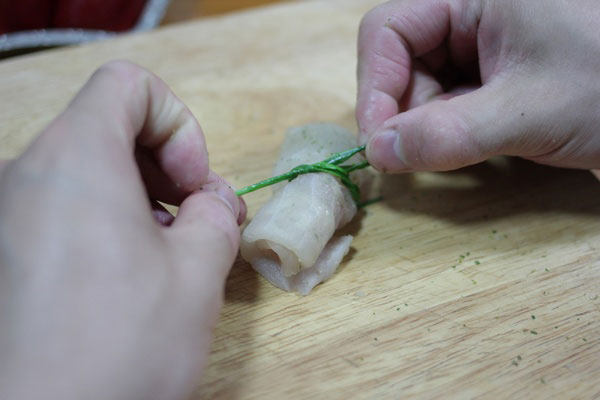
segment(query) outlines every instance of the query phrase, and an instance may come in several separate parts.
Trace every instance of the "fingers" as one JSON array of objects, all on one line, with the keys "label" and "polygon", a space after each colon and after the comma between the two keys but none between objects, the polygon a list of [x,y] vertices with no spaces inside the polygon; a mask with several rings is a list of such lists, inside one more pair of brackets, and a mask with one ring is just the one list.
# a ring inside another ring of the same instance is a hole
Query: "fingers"
[{"label": "fingers", "polygon": [[423,67],[417,62],[415,62],[415,67],[408,85],[402,97],[399,102],[399,111],[403,112],[424,104],[438,97],[443,91],[442,87],[438,81]]},{"label": "fingers", "polygon": [[161,201],[167,204],[176,205],[180,204],[190,192],[183,189],[172,181],[161,168],[158,163],[151,150],[137,145],[135,152],[135,157],[144,183],[148,194],[149,198]]},{"label": "fingers", "polygon": [[[370,140],[367,147],[367,157],[373,166],[385,172],[402,172],[420,170],[450,170],[477,163],[497,154],[511,154],[517,146],[515,142],[519,129],[527,128],[527,122],[524,117],[520,122],[514,115],[522,111],[518,104],[503,104],[503,101],[510,101],[515,98],[509,88],[488,85],[473,92],[446,100],[435,100],[398,115],[385,122],[380,130]],[[515,121],[522,125],[517,126]]]},{"label": "fingers", "polygon": [[178,187],[187,192],[198,189],[206,181],[208,173],[208,156],[202,131],[192,114],[159,78],[138,66],[128,62],[118,61],[106,64],[96,71],[62,115],[54,121],[36,144],[37,146],[62,152],[63,163],[71,163],[66,167],[79,168],[82,164],[89,165],[90,174],[97,174],[99,169],[111,171],[117,180],[121,174],[130,181],[133,174],[137,174],[137,169],[131,158],[136,144],[150,149],[161,171]]},{"label": "fingers", "polygon": [[166,230],[166,234],[173,247],[177,250],[177,254],[186,261],[182,264],[189,279],[196,281],[199,286],[205,282],[223,282],[234,260],[238,250],[240,237],[240,230],[237,222],[242,210],[240,201],[231,188],[222,182],[213,181],[184,200],[172,225]]},{"label": "fingers", "polygon": [[[358,84],[357,117],[361,136],[370,136],[384,121],[399,113],[398,102],[408,88],[413,64],[413,58],[424,57],[424,62],[434,68],[439,68],[442,59],[450,57],[458,64],[464,63],[476,56],[476,33],[480,12],[479,2],[439,0],[410,0],[408,1],[391,1],[376,8],[366,15],[361,24],[358,42]],[[449,46],[449,55],[441,46],[446,40]]]}]

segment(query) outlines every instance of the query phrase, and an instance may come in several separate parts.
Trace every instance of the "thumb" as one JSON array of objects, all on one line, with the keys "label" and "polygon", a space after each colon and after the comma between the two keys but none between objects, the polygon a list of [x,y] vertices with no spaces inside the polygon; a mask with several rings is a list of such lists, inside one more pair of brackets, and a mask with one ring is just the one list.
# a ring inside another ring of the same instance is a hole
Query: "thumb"
[{"label": "thumb", "polygon": [[514,102],[508,88],[495,88],[490,85],[486,85],[476,90],[447,100],[435,100],[395,116],[386,121],[371,138],[367,146],[367,158],[374,167],[385,172],[404,172],[421,170],[440,171],[455,169],[480,162],[494,155],[511,153],[513,144],[518,140],[517,132],[523,129],[525,122],[520,116],[525,116],[519,105]]},{"label": "thumb", "polygon": [[230,187],[223,182],[215,181],[203,186],[201,190],[194,193],[184,200],[172,225],[165,228],[168,240],[175,253],[176,266],[187,287],[197,294],[203,293],[215,295],[220,298],[224,282],[238,252],[240,236],[240,230],[237,222],[240,211],[243,207],[241,202]]}]

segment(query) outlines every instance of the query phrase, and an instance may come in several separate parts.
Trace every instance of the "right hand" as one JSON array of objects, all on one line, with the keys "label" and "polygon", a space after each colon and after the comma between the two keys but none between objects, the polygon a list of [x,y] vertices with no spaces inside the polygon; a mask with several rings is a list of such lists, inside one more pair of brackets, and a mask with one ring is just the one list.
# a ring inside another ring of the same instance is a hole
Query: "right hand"
[{"label": "right hand", "polygon": [[359,85],[357,117],[363,142],[368,142],[367,157],[376,168],[389,172],[424,170],[449,170],[480,162],[494,155],[515,155],[548,165],[591,169],[600,167],[600,12],[597,1],[587,0],[568,2],[558,0],[506,1],[474,0],[398,0],[387,2],[368,13],[362,21],[359,38]]}]

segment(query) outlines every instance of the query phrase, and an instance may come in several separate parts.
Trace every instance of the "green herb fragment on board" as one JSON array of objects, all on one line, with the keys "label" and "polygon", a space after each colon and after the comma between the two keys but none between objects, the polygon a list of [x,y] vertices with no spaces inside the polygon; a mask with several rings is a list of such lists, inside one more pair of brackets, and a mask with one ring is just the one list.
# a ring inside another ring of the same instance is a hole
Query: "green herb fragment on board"
[{"label": "green herb fragment on board", "polygon": [[533,330],[531,330],[530,333],[534,335],[537,335],[539,333],[537,331]]}]

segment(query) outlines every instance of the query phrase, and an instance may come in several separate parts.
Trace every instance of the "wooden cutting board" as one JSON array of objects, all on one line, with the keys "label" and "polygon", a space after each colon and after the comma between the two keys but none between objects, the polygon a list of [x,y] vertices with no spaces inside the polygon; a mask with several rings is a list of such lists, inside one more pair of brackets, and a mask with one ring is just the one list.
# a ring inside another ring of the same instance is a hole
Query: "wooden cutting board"
[{"label": "wooden cutting board", "polygon": [[[193,399],[413,398],[592,398],[600,396],[600,185],[589,172],[548,168],[513,159],[498,159],[452,173],[424,173],[378,178],[378,185],[385,201],[368,207],[344,230],[356,236],[352,249],[334,277],[304,298],[270,286],[243,261],[236,262],[226,286],[226,300],[208,366]],[[360,18],[376,1],[338,0],[294,3],[178,26],[101,43],[8,60],[0,63],[0,157],[14,157],[63,107],[99,64],[113,58],[127,58],[146,66],[166,80],[197,116],[205,130],[213,168],[239,187],[268,176],[287,127],[314,121],[333,121],[354,129],[356,38]],[[267,190],[246,196],[251,216],[270,194]]]}]

